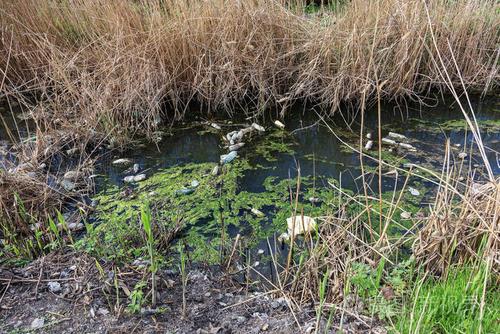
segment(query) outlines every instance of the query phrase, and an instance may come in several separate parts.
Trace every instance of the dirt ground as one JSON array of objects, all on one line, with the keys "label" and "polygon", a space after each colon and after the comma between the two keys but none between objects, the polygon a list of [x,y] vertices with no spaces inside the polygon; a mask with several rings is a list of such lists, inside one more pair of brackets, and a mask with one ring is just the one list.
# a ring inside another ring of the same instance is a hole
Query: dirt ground
[{"label": "dirt ground", "polygon": [[[134,314],[126,310],[135,284],[144,277],[140,270],[125,270],[117,268],[110,264],[96,264],[95,259],[83,254],[68,253],[47,255],[23,268],[0,268],[0,333],[201,333],[314,333],[316,325],[315,313],[311,305],[290,311],[286,297],[264,291],[247,291],[245,287],[218,270],[203,268],[189,269],[186,291],[186,313],[183,317],[183,293],[181,277],[178,273],[168,270],[157,273],[157,303],[155,308],[139,308]],[[366,332],[385,333],[384,329],[367,317],[343,315],[343,332],[358,333]],[[334,317],[331,332],[340,327],[340,317]],[[151,298],[150,286],[144,289],[145,299],[149,302]],[[326,321],[321,321],[320,326],[324,329]]]}]

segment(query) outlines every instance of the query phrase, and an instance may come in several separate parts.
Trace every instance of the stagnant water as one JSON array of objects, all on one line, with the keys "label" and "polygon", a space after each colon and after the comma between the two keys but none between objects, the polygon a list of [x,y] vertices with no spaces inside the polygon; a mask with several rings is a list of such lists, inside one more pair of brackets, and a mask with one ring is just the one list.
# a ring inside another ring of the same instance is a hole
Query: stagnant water
[{"label": "stagnant water", "polygon": [[[240,234],[242,246],[238,250],[246,254],[246,261],[258,261],[257,270],[267,271],[269,264],[265,259],[272,252],[281,250],[275,244],[276,237],[287,230],[286,218],[293,214],[297,180],[299,173],[301,182],[298,200],[298,212],[315,217],[327,215],[338,208],[339,195],[335,187],[340,187],[355,194],[362,189],[359,153],[354,152],[346,145],[359,145],[359,115],[348,118],[339,115],[321,120],[313,109],[301,106],[287,112],[284,131],[273,125],[271,117],[240,122],[249,124],[254,121],[266,127],[264,133],[254,133],[243,141],[247,144],[238,151],[238,158],[225,166],[217,176],[210,174],[222,154],[228,153],[227,144],[222,138],[228,132],[242,128],[243,124],[230,124],[218,119],[210,120],[222,126],[221,130],[202,124],[164,134],[161,142],[138,145],[125,152],[108,155],[99,161],[97,168],[96,189],[97,211],[90,219],[95,228],[86,245],[97,250],[104,239],[107,249],[100,249],[101,253],[110,257],[123,258],[138,256],[141,252],[134,250],[134,240],[140,237],[139,213],[145,204],[153,208],[153,214],[164,235],[168,235],[176,224],[180,226],[173,240],[183,242],[190,250],[192,259],[210,263],[218,261],[221,243],[229,251],[236,235]],[[484,164],[475,149],[473,137],[458,106],[450,98],[433,107],[415,107],[390,104],[382,105],[382,133],[384,137],[391,131],[406,136],[405,141],[417,150],[394,149],[390,152],[390,146],[383,145],[383,159],[407,171],[412,163],[439,172],[443,162],[446,140],[450,141],[455,164],[463,163],[458,154],[464,151],[469,155],[462,161],[473,169],[476,180],[485,174]],[[483,99],[473,98],[473,107],[480,126],[482,139],[494,174],[500,175],[500,101],[497,96]],[[409,186],[417,190],[418,196],[405,189],[403,209],[413,214],[423,206],[434,187],[431,182],[417,176],[410,179]],[[389,197],[402,187],[405,175],[396,178],[391,167],[383,167],[382,192]],[[133,174],[128,166],[116,166],[111,162],[118,158],[127,158],[139,165],[139,172],[147,175],[147,180],[131,184],[123,182],[124,177]],[[377,162],[364,157],[365,171],[370,193],[378,194]],[[370,132],[376,137],[377,125],[377,110],[368,110],[365,119],[365,133]],[[414,232],[403,221],[391,228],[390,233],[399,234]],[[189,186],[194,181],[199,184],[191,194],[178,194],[179,190]],[[11,118],[6,115],[7,126],[14,129]],[[250,209],[259,209],[264,215],[255,215]],[[377,156],[376,143],[369,154]],[[1,132],[0,140],[8,139],[7,133]],[[318,198],[320,203],[310,203],[310,197]],[[4,108],[2,115],[9,114]]]}]

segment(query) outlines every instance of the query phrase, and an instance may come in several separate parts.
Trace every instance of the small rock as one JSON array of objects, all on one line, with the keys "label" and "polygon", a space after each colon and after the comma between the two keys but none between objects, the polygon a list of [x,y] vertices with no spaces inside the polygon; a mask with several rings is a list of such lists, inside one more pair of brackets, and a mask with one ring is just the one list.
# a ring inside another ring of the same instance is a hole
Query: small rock
[{"label": "small rock", "polygon": [[221,130],[221,128],[218,124],[214,123],[211,123],[210,126],[218,130]]},{"label": "small rock", "polygon": [[44,325],[44,319],[42,318],[36,318],[32,321],[31,325],[31,329],[34,330],[42,328]]},{"label": "small rock", "polygon": [[374,141],[370,140],[365,144],[365,150],[371,150],[373,146],[373,142]]},{"label": "small rock", "polygon": [[258,131],[260,132],[264,132],[265,130],[265,128],[260,125],[256,123],[252,123],[251,127],[252,125],[252,129],[253,128]]},{"label": "small rock", "polygon": [[266,324],[262,325],[261,330],[263,331],[267,331],[269,328],[269,324],[268,323],[264,323]]},{"label": "small rock", "polygon": [[132,163],[133,162],[129,159],[125,158],[119,158],[121,159],[117,159],[112,162],[113,165],[127,165]]},{"label": "small rock", "polygon": [[275,120],[274,123],[278,128],[283,129],[285,128],[285,125],[281,122],[279,120]]},{"label": "small rock", "polygon": [[236,151],[238,150],[246,144],[242,142],[240,143],[239,143],[232,145],[229,146],[229,151]]},{"label": "small rock", "polygon": [[467,153],[463,152],[461,152],[458,154],[458,158],[463,159],[465,159],[467,157]]},{"label": "small rock", "polygon": [[401,140],[407,139],[407,137],[401,134],[400,134],[393,132],[389,132],[388,136],[392,138],[393,138]]},{"label": "small rock", "polygon": [[61,286],[59,282],[51,281],[52,282],[48,282],[48,287],[50,292],[55,293],[57,293],[61,291],[62,290]]},{"label": "small rock", "polygon": [[209,292],[207,292],[203,295],[207,298],[211,297],[211,293]]},{"label": "small rock", "polygon": [[409,191],[411,194],[411,195],[415,196],[419,196],[420,194],[420,192],[416,189],[412,187],[409,187]]}]

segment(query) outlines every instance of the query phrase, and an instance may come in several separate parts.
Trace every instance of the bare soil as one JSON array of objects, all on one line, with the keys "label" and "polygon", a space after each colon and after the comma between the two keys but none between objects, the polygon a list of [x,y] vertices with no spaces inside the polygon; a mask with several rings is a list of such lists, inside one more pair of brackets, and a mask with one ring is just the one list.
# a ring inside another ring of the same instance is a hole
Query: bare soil
[{"label": "bare soil", "polygon": [[[109,263],[99,263],[87,254],[68,253],[54,253],[41,258],[22,268],[0,267],[0,333],[206,333],[309,333],[315,331],[316,320],[314,308],[307,306],[291,311],[285,297],[263,291],[250,291],[217,268],[190,268],[186,293],[186,313],[183,317],[183,305],[181,277],[178,273],[166,270],[159,272],[157,282],[157,307],[142,307],[133,314],[126,309],[131,300],[126,296],[131,294],[136,283],[147,278],[140,270],[118,268]],[[365,317],[347,312],[343,318],[343,331],[353,333],[370,332],[382,333],[386,331],[377,322]],[[151,300],[150,285],[143,290],[148,306]],[[340,326],[340,317],[335,316],[331,328],[332,332]],[[319,325],[324,328],[325,320]]]}]

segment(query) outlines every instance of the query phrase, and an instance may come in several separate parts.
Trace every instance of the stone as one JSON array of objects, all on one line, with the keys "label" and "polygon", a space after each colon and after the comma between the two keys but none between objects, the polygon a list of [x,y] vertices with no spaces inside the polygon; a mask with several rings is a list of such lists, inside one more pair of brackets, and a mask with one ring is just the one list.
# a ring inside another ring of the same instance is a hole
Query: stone
[{"label": "stone", "polygon": [[57,293],[61,292],[62,289],[60,283],[58,282],[52,281],[47,283],[49,291],[53,293]]},{"label": "stone", "polygon": [[31,325],[31,329],[34,330],[42,328],[44,325],[44,319],[42,318],[36,318],[32,321]]},{"label": "stone", "polygon": [[311,217],[307,216],[296,216],[287,218],[288,234],[295,236],[300,235],[305,233],[309,233],[316,229],[317,224],[315,220]]},{"label": "stone", "polygon": [[265,323],[263,326],[262,324],[261,331],[267,331],[269,329],[269,325],[268,323]]},{"label": "stone", "polygon": [[121,159],[117,159],[112,162],[113,165],[127,165],[132,163],[133,162],[129,159],[125,158],[119,158]]},{"label": "stone", "polygon": [[278,128],[283,129],[285,128],[285,125],[281,122],[279,120],[275,120],[274,123]]}]

